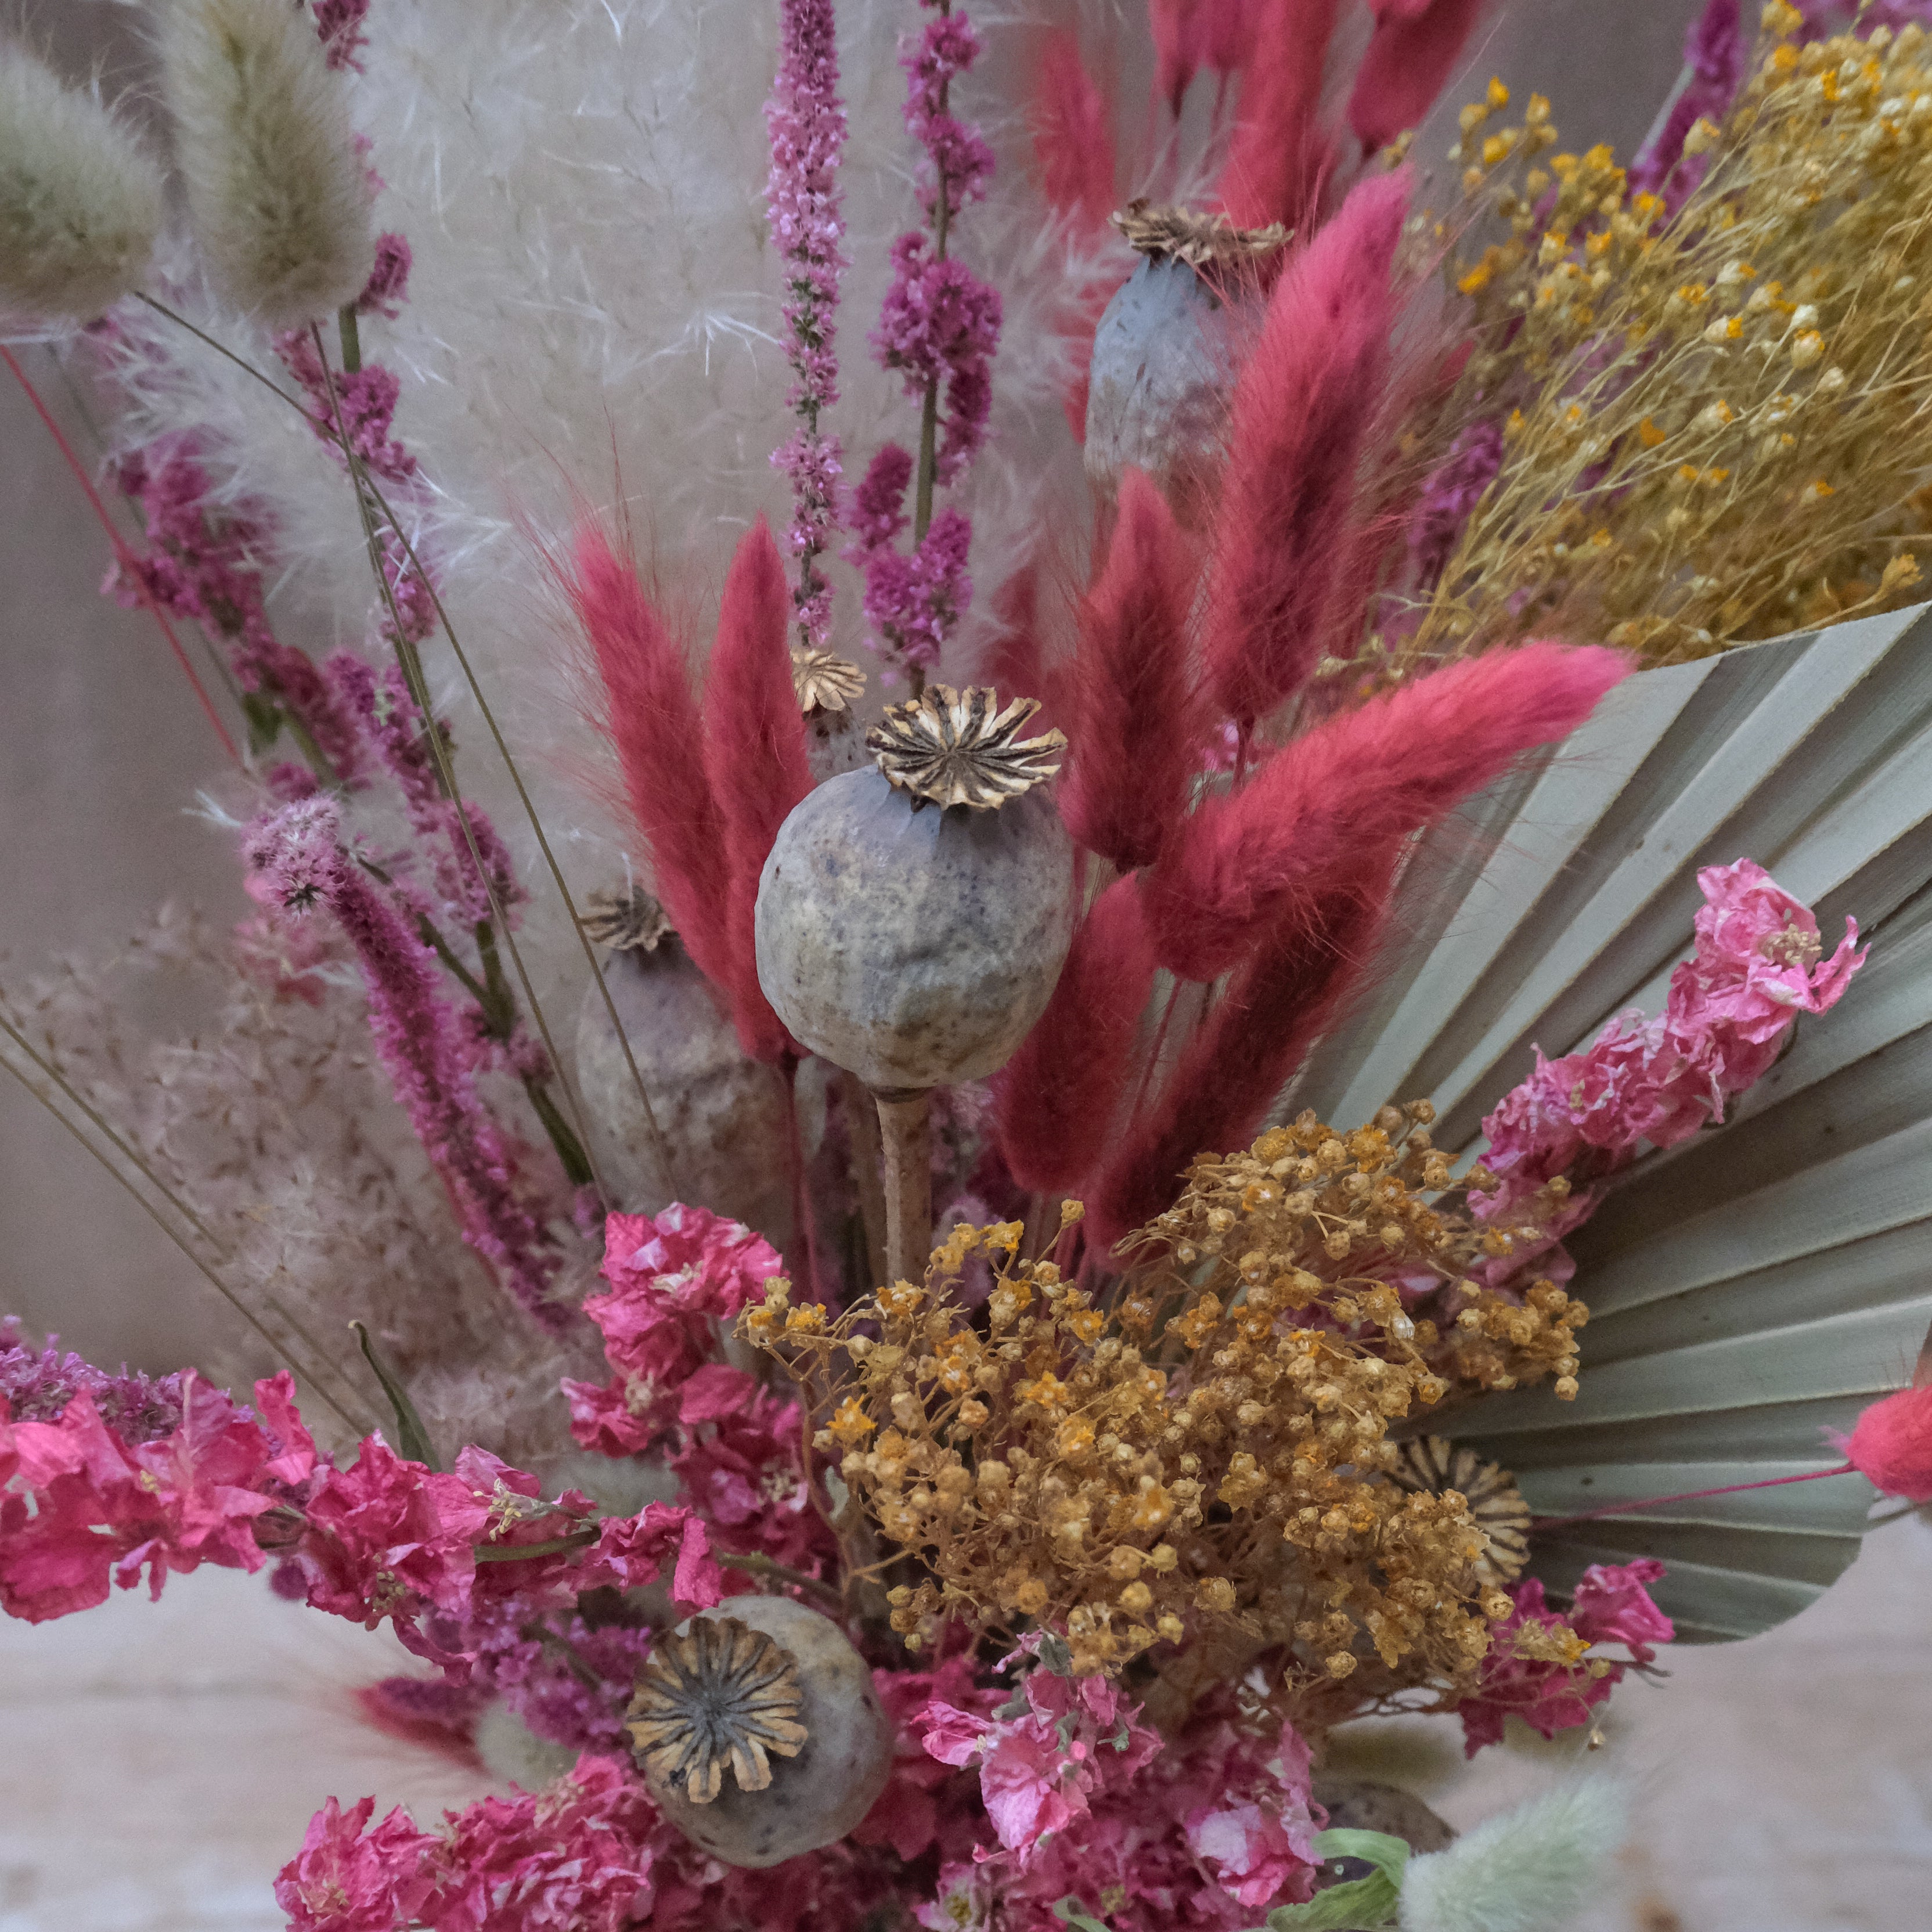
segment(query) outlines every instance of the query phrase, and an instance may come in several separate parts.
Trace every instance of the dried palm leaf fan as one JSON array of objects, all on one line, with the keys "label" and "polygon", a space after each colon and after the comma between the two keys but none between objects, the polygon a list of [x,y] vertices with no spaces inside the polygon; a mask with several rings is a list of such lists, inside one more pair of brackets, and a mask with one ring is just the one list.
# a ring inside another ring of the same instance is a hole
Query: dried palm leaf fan
[{"label": "dried palm leaf fan", "polygon": [[[1473,1156],[1485,1108],[1530,1070],[1532,1043],[1553,1056],[1574,1050],[1625,1006],[1660,1010],[1671,967],[1690,950],[1698,867],[1754,856],[1836,932],[1850,914],[1873,946],[1854,993],[1828,1021],[1800,1020],[1790,1051],[1718,1126],[1623,1171],[1593,1218],[1567,1240],[1593,1318],[1582,1335],[1581,1395],[1565,1404],[1542,1389],[1485,1400],[1430,1424],[1514,1472],[1531,1510],[1546,1520],[1835,1467],[1825,1430],[1849,1430],[1860,1408],[1904,1381],[1932,1320],[1932,609],[1919,606],[1634,676],[1540,769],[1496,788],[1414,856],[1370,1009],[1316,1051],[1292,1097],[1332,1118],[1366,1119],[1389,1099],[1428,1094],[1438,1106],[1438,1144]],[[1689,1640],[1742,1637],[1776,1624],[1815,1600],[1856,1555],[1874,1493],[1862,1478],[1846,1474],[1552,1526],[1534,1538],[1531,1571],[1564,1593],[1588,1564],[1655,1556],[1669,1566],[1656,1598]]]}]

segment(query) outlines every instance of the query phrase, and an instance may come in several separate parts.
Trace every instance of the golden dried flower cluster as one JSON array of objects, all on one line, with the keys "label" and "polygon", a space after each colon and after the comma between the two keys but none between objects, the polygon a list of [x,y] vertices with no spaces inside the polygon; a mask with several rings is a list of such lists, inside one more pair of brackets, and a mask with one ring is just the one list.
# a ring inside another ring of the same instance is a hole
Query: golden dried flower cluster
[{"label": "golden dried flower cluster", "polygon": [[[832,1319],[820,1306],[793,1304],[783,1282],[742,1319],[745,1334],[788,1360],[820,1426],[817,1441],[885,1537],[917,1558],[926,1574],[890,1592],[893,1625],[912,1643],[948,1614],[1011,1631],[1028,1621],[1065,1630],[1076,1672],[1115,1670],[1161,1642],[1227,1664],[1274,1652],[1273,1690],[1289,1701],[1362,1674],[1348,1694],[1469,1681],[1510,1600],[1480,1575],[1488,1546],[1460,1494],[1402,1487],[1391,1426],[1438,1405],[1456,1384],[1504,1387],[1576,1367],[1571,1336],[1584,1311],[1544,1282],[1520,1303],[1466,1280],[1464,1268],[1512,1238],[1480,1232],[1444,1201],[1449,1166],[1430,1142],[1425,1102],[1342,1136],[1307,1114],[1237,1156],[1197,1161],[1177,1206],[1120,1246],[1124,1274],[1090,1292],[1048,1258],[1023,1258],[1019,1223],[955,1228],[919,1285],[901,1280]],[[1402,1289],[1460,1296],[1462,1311],[1444,1328],[1406,1312]],[[992,1267],[991,1297],[976,1317],[958,1286],[973,1256]],[[1081,1216],[1066,1203],[1062,1233]]]},{"label": "golden dried flower cluster", "polygon": [[1489,423],[1502,435],[1501,469],[1468,520],[1418,622],[1394,654],[1408,663],[1550,632],[1625,644],[1660,663],[1908,601],[1925,550],[1932,409],[1932,209],[1922,185],[1932,164],[1932,42],[1918,26],[1797,44],[1798,13],[1774,0],[1754,68],[1721,126],[1700,121],[1685,145],[1704,178],[1673,212],[1658,194],[1633,194],[1608,148],[1556,154],[1546,101],[1533,97],[1519,125],[1492,125],[1510,99],[1500,82],[1462,114],[1465,209],[1436,232],[1467,238],[1447,272],[1470,308],[1477,347],[1439,414],[1412,433],[1424,461],[1455,426]]}]

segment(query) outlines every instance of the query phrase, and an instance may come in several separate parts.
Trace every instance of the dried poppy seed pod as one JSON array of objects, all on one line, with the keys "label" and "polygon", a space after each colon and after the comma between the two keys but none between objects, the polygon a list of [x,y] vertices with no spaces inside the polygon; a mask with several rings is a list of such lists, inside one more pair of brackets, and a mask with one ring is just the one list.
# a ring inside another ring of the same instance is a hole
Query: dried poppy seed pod
[{"label": "dried poppy seed pod", "polygon": [[[585,931],[608,951],[604,979],[658,1126],[654,1134],[603,996],[594,984],[587,988],[578,1013],[574,1065],[599,1163],[626,1211],[656,1214],[675,1200],[697,1201],[753,1228],[783,1249],[794,1234],[790,1192],[783,1162],[772,1160],[769,1150],[785,1144],[788,1095],[778,1074],[744,1053],[734,1027],[650,895],[593,892],[586,908]],[[808,1158],[822,1137],[824,1118],[824,1072],[808,1064],[797,1076],[800,1129]]]},{"label": "dried poppy seed pod", "polygon": [[1200,528],[1211,511],[1222,460],[1228,396],[1260,314],[1260,304],[1245,298],[1258,287],[1254,268],[1288,238],[1280,225],[1252,231],[1235,229],[1226,218],[1136,202],[1112,220],[1143,259],[1110,302],[1096,327],[1090,363],[1083,454],[1088,479],[1103,500],[1112,501],[1126,469],[1139,469],[1157,484],[1185,526]]},{"label": "dried poppy seed pod", "polygon": [[860,668],[823,650],[796,648],[790,652],[794,687],[805,724],[807,755],[814,778],[819,782],[861,767],[869,760],[854,705],[865,690],[866,675]]},{"label": "dried poppy seed pod", "polygon": [[1000,710],[994,692],[936,686],[915,701],[892,707],[868,737],[876,765],[825,782],[801,802],[782,826],[762,873],[754,922],[759,982],[794,1036],[872,1088],[878,1105],[886,1162],[888,1269],[893,1278],[915,1278],[923,1271],[930,1232],[929,1089],[988,1076],[1009,1059],[1046,1006],[1070,949],[1074,912],[1072,846],[1049,799],[1034,788],[1055,770],[1066,740],[1058,731],[1025,741],[1017,733],[1038,706],[1029,699]]},{"label": "dried poppy seed pod", "polygon": [[700,1849],[736,1868],[764,1868],[837,1841],[861,1821],[884,1789],[892,1762],[893,1735],[862,1660],[830,1619],[788,1598],[751,1595],[734,1598],[678,1627],[642,1668],[627,1722],[646,1782],[663,1814]]},{"label": "dried poppy seed pod", "polygon": [[1035,787],[1057,768],[1060,734],[1021,742],[1016,734],[1037,706],[1027,700],[999,711],[992,692],[936,686],[914,703],[893,707],[868,737],[876,764],[821,784],[795,808],[781,828],[761,874],[755,926],[759,982],[785,1024],[808,1048],[879,1090],[916,1090],[986,1077],[1006,1062],[1043,1010],[1064,961],[1072,931],[1072,847],[1049,800]]}]

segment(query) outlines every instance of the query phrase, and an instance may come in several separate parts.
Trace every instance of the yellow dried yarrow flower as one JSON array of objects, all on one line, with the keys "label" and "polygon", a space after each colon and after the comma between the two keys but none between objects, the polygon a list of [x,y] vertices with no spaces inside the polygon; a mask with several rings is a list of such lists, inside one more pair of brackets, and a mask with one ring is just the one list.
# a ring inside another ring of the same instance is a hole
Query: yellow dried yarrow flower
[{"label": "yellow dried yarrow flower", "polygon": [[1799,46],[1788,8],[1769,14],[1754,70],[1721,125],[1701,123],[1686,145],[1708,170],[1674,214],[1656,194],[1634,194],[1609,149],[1540,155],[1553,134],[1545,116],[1471,170],[1446,268],[1476,343],[1449,404],[1410,428],[1418,464],[1440,462],[1457,428],[1487,422],[1502,431],[1502,462],[1399,652],[1397,669],[1537,634],[1593,636],[1666,662],[1904,602],[1917,591],[1932,523],[1926,427],[1932,400],[1932,212],[1922,188],[1932,162],[1932,41],[1919,29],[1845,34]]},{"label": "yellow dried yarrow flower", "polygon": [[65,87],[51,70],[17,48],[0,51],[0,308],[24,317],[92,320],[134,289],[148,269],[163,218],[163,192],[159,171],[139,140],[88,94]]},{"label": "yellow dried yarrow flower", "polygon": [[307,10],[280,0],[170,0],[160,38],[164,94],[174,123],[176,158],[185,185],[191,226],[222,292],[272,327],[308,323],[354,302],[367,283],[375,259],[369,187],[355,145],[341,76],[331,70]]},{"label": "yellow dried yarrow flower", "polygon": [[[792,1329],[787,1294],[745,1318],[744,1332],[788,1360],[844,1482],[887,1539],[919,1558],[926,1576],[892,1593],[892,1624],[913,1643],[949,1615],[1011,1633],[1028,1619],[1065,1630],[1077,1671],[1117,1670],[1159,1643],[1190,1643],[1187,1678],[1211,1650],[1214,1674],[1269,1652],[1274,1691],[1290,1705],[1341,1678],[1334,1660],[1348,1656],[1352,1699],[1466,1682],[1484,1654],[1494,1614],[1491,1541],[1461,1494],[1404,1491],[1391,1427],[1438,1404],[1454,1387],[1511,1386],[1570,1366],[1580,1304],[1520,1305],[1467,1280],[1485,1238],[1456,1208],[1418,1106],[1342,1135],[1307,1114],[1237,1156],[1198,1161],[1179,1202],[1116,1251],[1125,1271],[1100,1292],[1064,1281],[1052,1261],[1024,1257],[1018,1224],[954,1228],[920,1282],[899,1282],[805,1334]],[[1429,1280],[1478,1315],[1475,1331],[1411,1318],[1394,1282]],[[994,1271],[983,1317],[963,1306],[958,1282],[976,1254]]]}]

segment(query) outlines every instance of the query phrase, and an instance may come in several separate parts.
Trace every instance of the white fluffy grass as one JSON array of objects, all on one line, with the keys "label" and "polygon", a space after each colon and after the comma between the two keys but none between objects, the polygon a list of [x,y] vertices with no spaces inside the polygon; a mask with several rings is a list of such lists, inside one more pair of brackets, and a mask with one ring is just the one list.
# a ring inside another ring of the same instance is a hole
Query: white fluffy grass
[{"label": "white fluffy grass", "polygon": [[160,170],[138,140],[87,94],[68,88],[42,63],[18,49],[0,50],[0,308],[29,318],[93,319],[130,291],[147,271],[162,221],[163,196]]},{"label": "white fluffy grass", "polygon": [[214,277],[229,298],[271,326],[290,326],[330,314],[359,294],[374,263],[368,190],[356,150],[344,89],[328,64],[305,10],[282,0],[168,0],[161,16],[160,52],[164,94],[174,124],[176,152],[193,226]]},{"label": "white fluffy grass", "polygon": [[1601,1775],[1576,1778],[1472,1828],[1444,1851],[1410,1858],[1402,1882],[1400,1932],[1557,1932],[1600,1885],[1606,1864],[1623,1840],[1628,1823],[1629,1794],[1621,1781]]},{"label": "white fluffy grass", "polygon": [[[397,433],[423,460],[424,488],[404,508],[440,566],[452,614],[519,748],[531,756],[547,823],[565,839],[566,866],[586,885],[623,877],[622,838],[574,782],[598,754],[557,678],[542,572],[527,530],[553,538],[568,526],[573,488],[602,506],[622,498],[640,537],[702,637],[729,547],[760,512],[782,528],[789,504],[768,454],[788,436],[779,264],[765,236],[764,104],[775,64],[776,4],[721,6],[690,0],[388,0],[371,10],[365,75],[351,77],[355,117],[385,184],[376,220],[408,236],[416,267],[400,320],[364,323],[364,349],[403,378]],[[1084,536],[1084,485],[1060,404],[1069,358],[1061,305],[1098,265],[1070,255],[1028,177],[1018,64],[1029,29],[1064,8],[1041,0],[1021,18],[978,13],[987,52],[959,94],[1001,152],[995,194],[956,225],[961,254],[998,283],[1006,302],[992,440],[960,500],[975,518],[976,610],[982,614],[1056,506],[1059,526]],[[278,528],[286,596],[350,642],[361,640],[374,602],[356,511],[340,470],[293,414],[190,340],[143,331],[131,434],[201,427],[231,458],[224,487],[267,509]],[[852,130],[844,174],[852,270],[839,320],[844,397],[832,418],[854,476],[884,439],[914,439],[917,410],[868,352],[893,234],[916,221],[897,36],[921,20],[913,0],[842,0],[839,41]],[[502,806],[480,727],[457,705],[461,773],[517,838],[516,812]],[[186,290],[182,298],[211,330],[265,362],[266,342]],[[862,620],[852,578],[842,566],[836,648],[862,659]],[[427,655],[441,692],[458,688],[447,653],[433,643]],[[949,668],[970,671],[980,640],[969,631]]]}]

